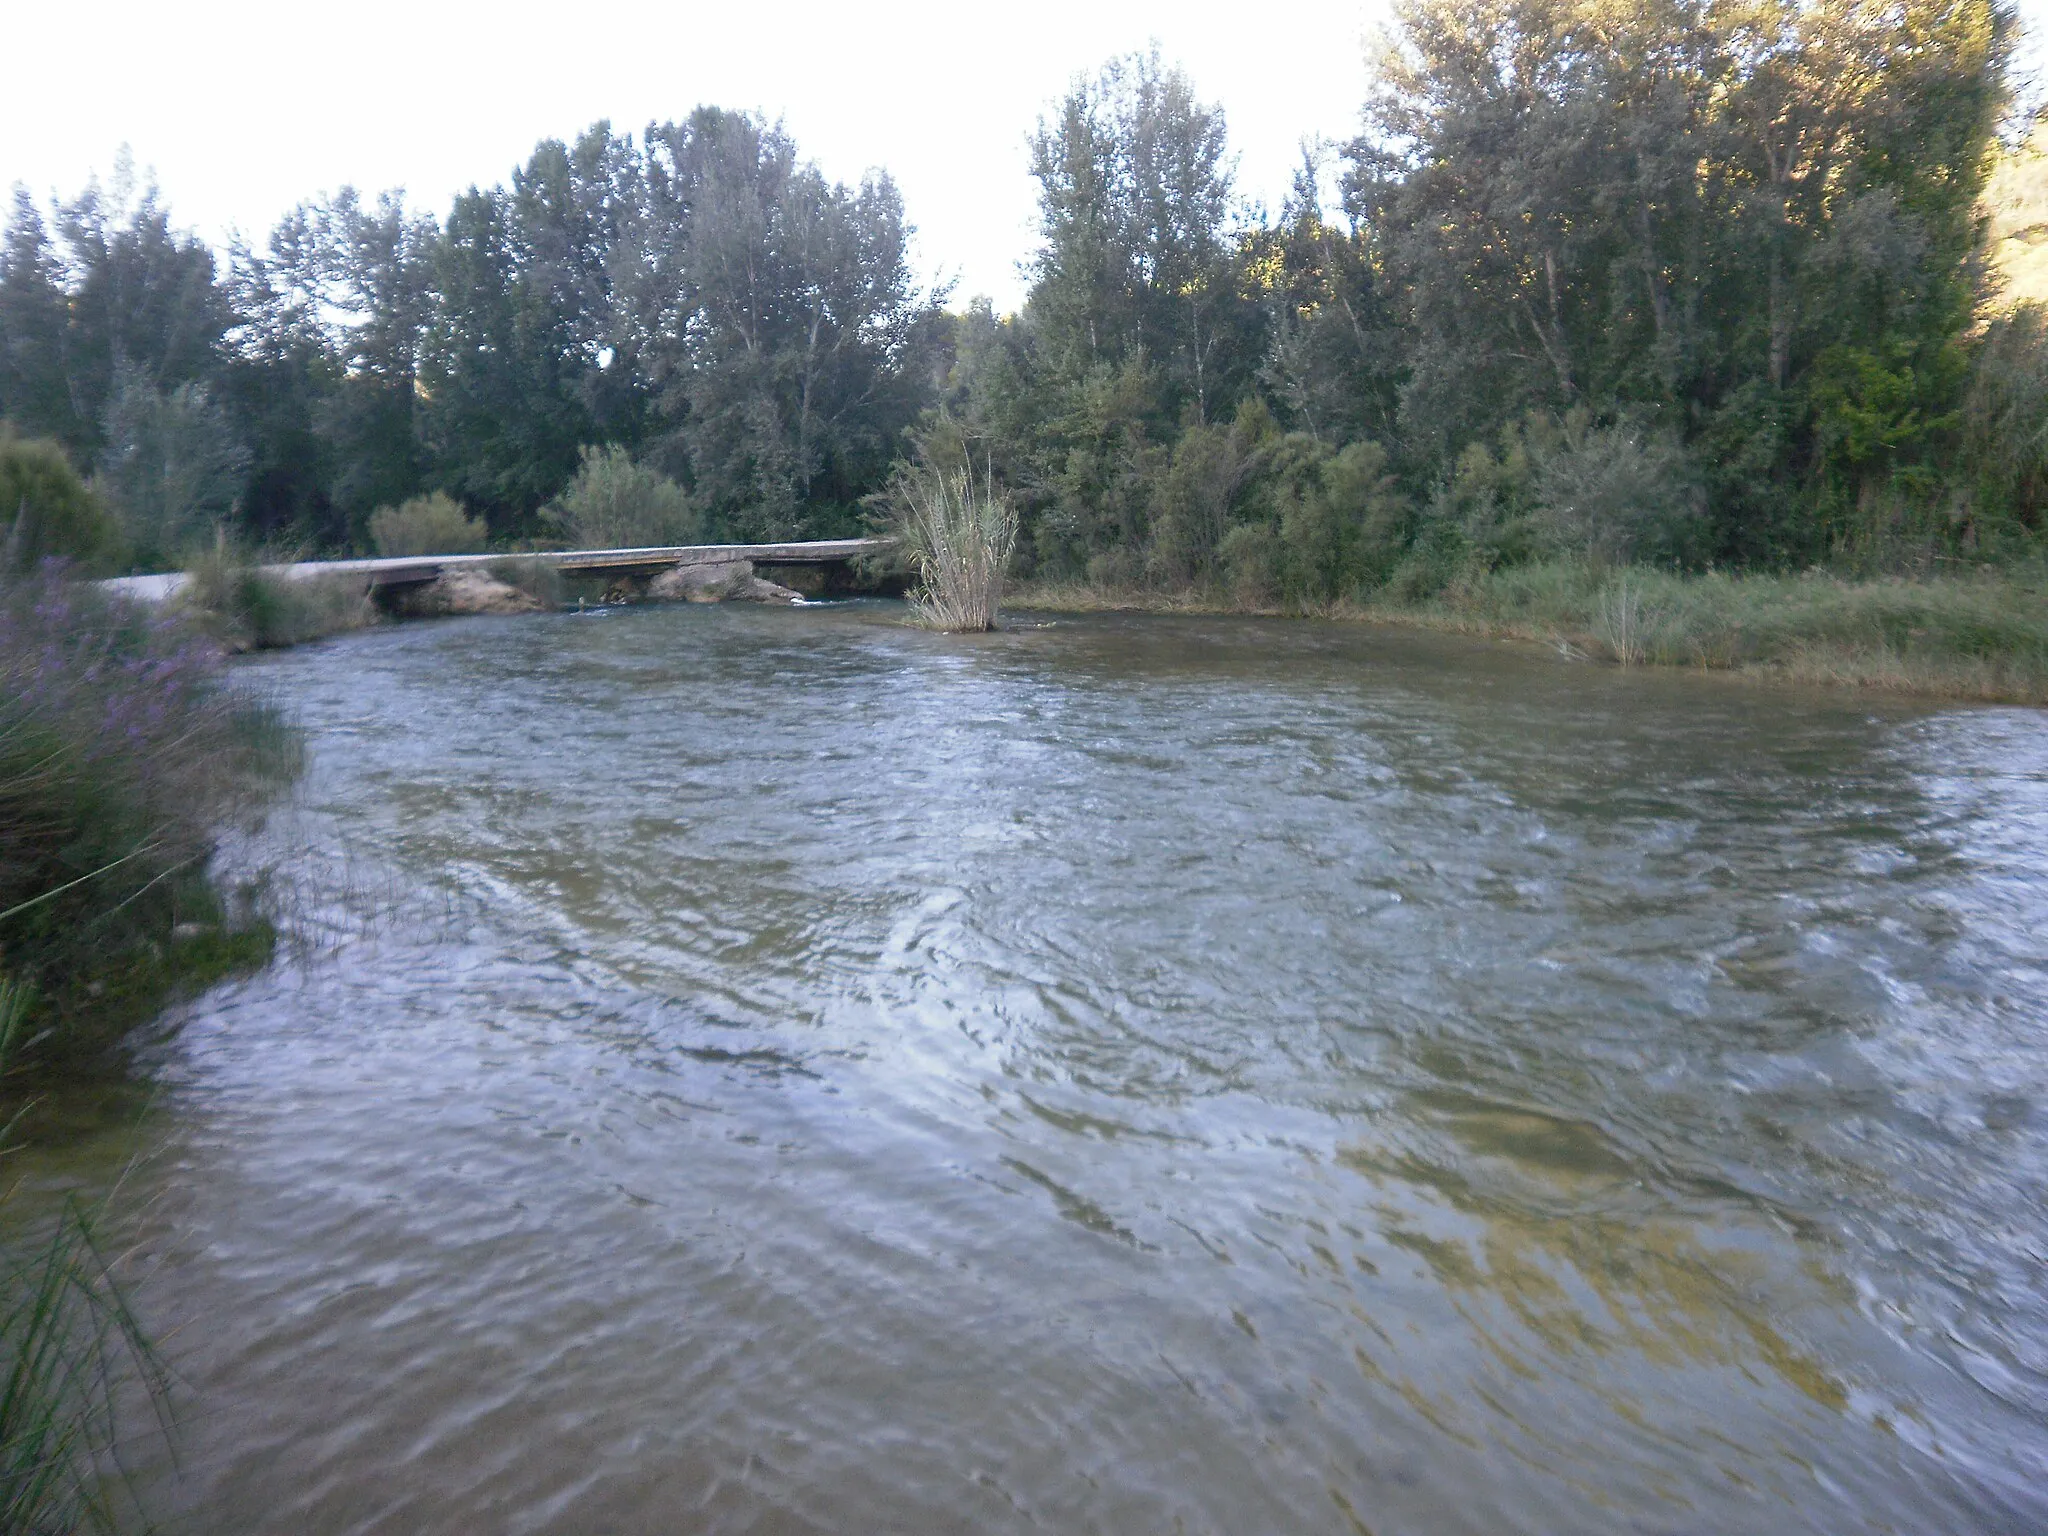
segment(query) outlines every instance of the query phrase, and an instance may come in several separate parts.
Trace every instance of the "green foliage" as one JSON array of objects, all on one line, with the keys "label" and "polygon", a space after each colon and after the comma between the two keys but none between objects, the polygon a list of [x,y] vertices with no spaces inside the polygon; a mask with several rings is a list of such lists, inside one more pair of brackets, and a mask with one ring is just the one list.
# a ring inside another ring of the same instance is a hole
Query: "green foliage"
[{"label": "green foliage", "polygon": [[1411,517],[1410,505],[1389,469],[1388,455],[1379,444],[1361,440],[1322,460],[1314,483],[1286,498],[1279,527],[1286,556],[1284,583],[1290,595],[1303,603],[1328,603],[1383,584],[1405,548]]},{"label": "green foliage", "polygon": [[687,485],[708,519],[729,534],[842,533],[858,523],[860,499],[885,484],[906,430],[929,401],[940,317],[912,279],[901,197],[880,172],[851,187],[828,180],[780,129],[747,115],[705,108],[633,141],[600,122],[572,143],[546,140],[504,186],[465,192],[439,221],[389,193],[370,199],[352,189],[291,210],[259,248],[236,248],[227,263],[173,226],[157,193],[125,176],[49,213],[17,195],[0,250],[0,415],[93,465],[145,564],[174,566],[221,525],[243,542],[295,541],[338,552],[361,545],[371,513],[437,488],[463,502],[500,540],[528,536],[578,468],[578,447],[598,442],[645,454]]},{"label": "green foliage", "polygon": [[462,506],[444,493],[436,492],[377,510],[368,521],[372,546],[379,556],[390,557],[481,552],[489,539],[484,523],[468,516]]},{"label": "green foliage", "polygon": [[[1000,318],[985,301],[949,316],[911,278],[905,208],[887,176],[832,183],[778,126],[711,107],[626,137],[600,121],[572,142],[545,140],[504,185],[463,193],[441,217],[350,189],[292,210],[261,245],[217,262],[131,174],[46,211],[18,194],[0,252],[0,414],[88,465],[144,563],[176,563],[224,526],[241,542],[360,547],[376,512],[438,489],[506,544],[547,532],[579,508],[583,543],[846,533],[935,409],[950,417],[1018,507],[1020,571],[1194,589],[1258,578],[1278,601],[1313,603],[1389,580],[1414,589],[1555,554],[1761,568],[2002,549],[2041,523],[2039,318],[1977,324],[1989,214],[2001,279],[2024,291],[2039,219],[2039,158],[1996,151],[2015,23],[2001,0],[1766,0],[1734,7],[1665,0],[1404,0],[1352,145],[1310,148],[1276,217],[1236,196],[1224,113],[1155,54],[1123,56],[1067,88],[1030,139],[1041,235],[1021,313]],[[1374,442],[1404,513],[1389,520],[1342,502],[1293,437],[1328,455]]]},{"label": "green foliage", "polygon": [[[24,1230],[16,1211],[0,1209],[11,1227],[0,1246],[0,1531],[15,1536],[81,1531],[110,1532],[121,1527],[119,1455],[136,1397],[149,1404],[163,1430],[171,1377],[136,1318],[100,1235],[103,1211],[67,1198],[54,1216]],[[18,1204],[18,1194],[0,1195],[0,1208]]]},{"label": "green foliage", "polygon": [[1159,368],[1167,410],[1190,410],[1198,423],[1225,415],[1250,356],[1241,353],[1238,332],[1251,318],[1233,280],[1231,222],[1235,209],[1222,111],[1198,101],[1184,73],[1164,67],[1156,53],[1114,59],[1093,78],[1076,81],[1051,119],[1041,121],[1032,142],[1032,169],[1041,186],[1041,224],[1045,239],[1032,296],[1033,317],[1051,366],[1070,380],[1141,354]]},{"label": "green foliage", "polygon": [[635,462],[623,446],[583,447],[576,476],[550,509],[552,522],[575,548],[593,549],[677,546],[703,542],[703,518],[679,484],[652,468]]},{"label": "green foliage", "polygon": [[[1412,0],[1367,111],[1368,135],[1353,146],[1349,201],[1403,292],[1415,342],[1400,414],[1409,454],[1442,465],[1535,410],[1660,427],[1686,449],[1706,438],[1709,551],[1751,559],[1799,559],[1826,547],[1832,508],[1855,502],[1874,484],[1939,468],[1964,380],[1960,339],[1968,322],[1976,203],[2003,99],[2011,20],[1992,0],[1874,9],[1852,0],[1713,11],[1659,3],[1617,16],[1597,0]],[[1637,444],[1651,459],[1671,456],[1647,434]]]},{"label": "green foliage", "polygon": [[95,487],[118,514],[128,539],[145,563],[155,567],[174,562],[216,538],[232,521],[249,457],[205,384],[191,382],[162,391],[134,370],[123,370],[107,411],[103,446]]},{"label": "green foliage", "polygon": [[1993,520],[2005,518],[2038,533],[2048,522],[2048,308],[2030,303],[1991,323],[1980,347],[1965,406],[1962,436],[1966,463],[1972,467],[1986,497]]},{"label": "green foliage", "polygon": [[921,582],[911,599],[914,621],[924,627],[954,632],[985,632],[997,628],[1005,575],[1019,527],[1015,507],[986,472],[979,477],[964,459],[958,472],[928,463],[900,470],[887,497],[897,534]]},{"label": "green foliage", "polygon": [[178,604],[233,650],[283,648],[376,623],[377,612],[360,578],[336,577],[295,578],[265,567],[257,559],[220,539],[188,565],[186,584],[178,595]]},{"label": "green foliage", "polygon": [[1212,579],[1219,548],[1232,520],[1232,512],[1245,483],[1257,466],[1257,425],[1240,423],[1226,426],[1190,425],[1165,460],[1152,485],[1149,524],[1149,565],[1154,578],[1169,586],[1202,585]]},{"label": "green foliage", "polygon": [[1231,526],[1221,541],[1218,554],[1227,592],[1239,606],[1251,609],[1264,609],[1279,600],[1284,578],[1284,565],[1280,530],[1268,522],[1262,521]]},{"label": "green foliage", "polygon": [[78,476],[60,445],[47,440],[23,440],[0,422],[0,524],[7,526],[5,553],[0,562],[12,573],[32,571],[45,559],[62,559],[86,574],[102,571],[113,565],[120,546],[120,528]]},{"label": "green foliage", "polygon": [[1548,553],[1589,555],[1604,561],[1686,564],[1702,556],[1708,539],[1703,496],[1687,455],[1672,434],[1649,431],[1624,423],[1594,425],[1586,412],[1569,414],[1555,436],[1540,434],[1531,490],[1539,546]]}]

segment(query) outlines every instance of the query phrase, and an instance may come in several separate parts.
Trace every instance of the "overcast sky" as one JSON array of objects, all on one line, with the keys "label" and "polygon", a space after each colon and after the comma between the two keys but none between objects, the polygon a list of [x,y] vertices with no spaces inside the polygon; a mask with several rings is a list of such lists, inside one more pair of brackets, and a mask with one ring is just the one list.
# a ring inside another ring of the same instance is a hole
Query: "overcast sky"
[{"label": "overcast sky", "polygon": [[[122,144],[157,177],[179,222],[217,241],[233,226],[259,238],[292,203],[351,183],[368,191],[404,185],[414,203],[440,213],[464,186],[500,182],[542,136],[569,137],[601,116],[630,132],[707,102],[781,117],[803,151],[837,179],[886,166],[904,192],[923,276],[956,276],[958,298],[986,292],[1007,309],[1023,294],[1016,264],[1033,245],[1034,188],[1027,171],[1026,134],[1074,74],[1156,39],[1167,59],[1186,67],[1202,97],[1226,108],[1243,191],[1277,207],[1305,135],[1341,139],[1352,132],[1364,86],[1364,40],[1387,18],[1387,0],[1293,0],[1283,7],[1137,4],[1130,0],[1052,0],[1033,6],[751,4],[455,5],[428,0],[366,0],[346,8],[210,0],[179,6],[111,0],[80,6],[24,0],[6,23],[14,67],[0,102],[0,183],[23,182],[39,197],[74,194],[94,172],[106,177]],[[2048,0],[2022,0],[2021,10],[2040,32]]]}]

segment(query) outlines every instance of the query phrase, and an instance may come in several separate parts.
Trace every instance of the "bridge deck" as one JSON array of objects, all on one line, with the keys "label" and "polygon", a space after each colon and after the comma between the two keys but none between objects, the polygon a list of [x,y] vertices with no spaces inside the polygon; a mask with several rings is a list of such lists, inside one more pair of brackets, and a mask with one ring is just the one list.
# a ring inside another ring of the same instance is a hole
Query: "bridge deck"
[{"label": "bridge deck", "polygon": [[[535,552],[530,554],[472,554],[413,556],[303,562],[262,567],[266,572],[292,581],[359,575],[370,588],[423,584],[434,580],[448,570],[490,565],[508,559],[532,559],[564,570],[596,573],[653,571],[685,564],[717,564],[745,560],[757,565],[795,565],[836,563],[887,551],[895,541],[885,538],[858,538],[841,540],[756,544],[639,547],[621,549]],[[187,580],[183,572],[119,578],[101,584],[109,590],[147,600],[162,600],[179,590]]]}]

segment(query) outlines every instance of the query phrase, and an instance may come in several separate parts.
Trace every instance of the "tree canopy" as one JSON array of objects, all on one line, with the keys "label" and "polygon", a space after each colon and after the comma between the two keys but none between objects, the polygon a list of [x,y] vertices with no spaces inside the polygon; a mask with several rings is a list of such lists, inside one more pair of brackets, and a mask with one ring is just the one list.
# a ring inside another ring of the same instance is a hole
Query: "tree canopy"
[{"label": "tree canopy", "polygon": [[885,174],[831,182],[775,123],[709,106],[631,136],[598,122],[573,141],[547,140],[501,186],[468,189],[441,215],[350,189],[292,210],[261,244],[216,253],[177,228],[156,191],[125,172],[45,211],[18,191],[0,255],[0,413],[20,435],[57,442],[120,520],[136,558],[168,560],[208,529],[328,551],[365,547],[373,511],[445,493],[500,541],[561,533],[563,494],[595,473],[653,487],[709,538],[848,533],[905,455],[971,454],[1016,495],[1026,571],[1120,582],[1225,583],[1321,600],[1374,582],[1441,583],[1468,566],[1542,556],[1781,565],[1909,546],[1993,550],[2040,533],[2047,487],[2042,314],[2025,306],[2040,157],[2008,119],[2014,18],[1997,0],[1406,0],[1365,84],[1356,138],[1307,146],[1289,198],[1270,215],[1239,195],[1224,113],[1154,52],[1118,59],[1070,84],[1028,141],[1041,218],[1027,301],[1015,316],[918,287],[901,196]]}]

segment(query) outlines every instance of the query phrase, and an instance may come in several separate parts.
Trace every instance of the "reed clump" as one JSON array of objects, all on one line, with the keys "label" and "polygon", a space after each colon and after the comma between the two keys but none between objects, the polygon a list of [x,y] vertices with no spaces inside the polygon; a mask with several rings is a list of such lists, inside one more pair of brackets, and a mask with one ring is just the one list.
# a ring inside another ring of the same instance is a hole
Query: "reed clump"
[{"label": "reed clump", "polygon": [[16,1064],[49,1065],[98,1053],[177,993],[267,958],[274,938],[268,924],[216,884],[208,869],[220,826],[260,805],[295,776],[301,763],[298,737],[275,711],[228,683],[222,645],[175,612],[144,610],[47,570],[36,577],[0,583],[0,981],[22,999],[6,1045]]},{"label": "reed clump", "polygon": [[1013,501],[987,471],[978,477],[965,459],[957,472],[926,464],[902,472],[892,490],[898,535],[920,581],[910,598],[913,621],[923,627],[950,632],[987,632],[997,628],[1006,570],[1017,539],[1018,517]]},{"label": "reed clump", "polygon": [[289,576],[220,538],[188,565],[186,585],[178,592],[178,604],[232,651],[286,647],[374,625],[380,617],[364,583],[359,578],[328,576],[300,579]]},{"label": "reed clump", "polygon": [[[0,1536],[43,1536],[84,1531],[110,1532],[129,1524],[118,1455],[129,1425],[126,1409],[141,1398],[155,1414],[157,1430],[168,1434],[169,1375],[129,1302],[100,1236],[102,1210],[68,1197],[52,1216],[11,1228],[0,1241]],[[0,1219],[17,1222],[17,1194],[0,1195]]]}]

